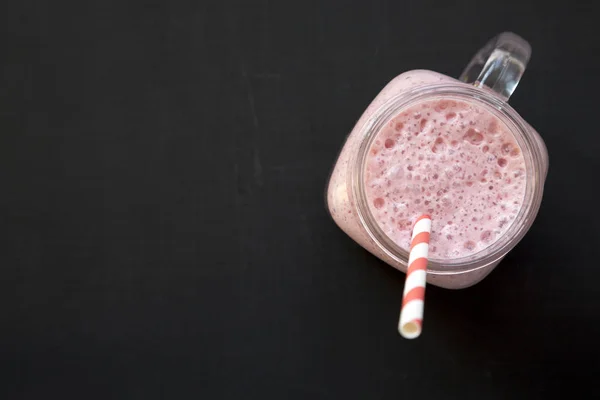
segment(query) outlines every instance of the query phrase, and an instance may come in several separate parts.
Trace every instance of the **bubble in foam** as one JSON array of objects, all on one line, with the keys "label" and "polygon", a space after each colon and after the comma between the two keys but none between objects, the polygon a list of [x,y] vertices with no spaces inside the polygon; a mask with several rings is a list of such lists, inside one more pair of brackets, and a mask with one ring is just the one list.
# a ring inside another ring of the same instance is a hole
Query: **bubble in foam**
[{"label": "bubble in foam", "polygon": [[410,229],[410,225],[411,225],[410,221],[406,219],[401,219],[397,224],[398,228],[401,230],[405,230]]},{"label": "bubble in foam", "polygon": [[432,147],[432,151],[435,153],[440,153],[445,151],[446,149],[446,145],[444,141],[441,137],[438,137],[434,142],[434,143]]},{"label": "bubble in foam", "polygon": [[478,145],[482,142],[484,137],[483,136],[478,129],[474,128],[470,128],[463,137],[463,139],[470,143],[474,145]]},{"label": "bubble in foam", "polygon": [[[469,241],[471,240],[467,241],[464,244],[465,249],[469,250],[470,251],[474,250],[476,246],[476,243],[473,241]],[[462,232],[461,235],[462,237]]]},{"label": "bubble in foam", "polygon": [[514,144],[509,142],[505,142],[501,147],[501,151],[504,155],[508,155],[516,148]]},{"label": "bubble in foam", "polygon": [[446,101],[439,101],[434,107],[435,111],[439,111],[438,112],[447,108],[448,106],[448,102]]},{"label": "bubble in foam", "polygon": [[380,209],[385,205],[385,201],[383,198],[379,197],[373,201],[373,204],[376,209]]}]

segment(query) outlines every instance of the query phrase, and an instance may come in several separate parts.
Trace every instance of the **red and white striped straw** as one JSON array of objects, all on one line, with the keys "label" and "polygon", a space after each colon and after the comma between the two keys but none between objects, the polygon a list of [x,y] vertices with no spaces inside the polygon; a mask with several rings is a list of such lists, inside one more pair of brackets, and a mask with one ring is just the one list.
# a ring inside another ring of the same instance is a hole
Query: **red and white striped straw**
[{"label": "red and white striped straw", "polygon": [[402,306],[398,328],[399,332],[404,338],[411,339],[417,338],[421,334],[424,305],[424,300],[426,281],[426,272],[428,260],[428,254],[431,229],[431,218],[427,215],[423,215],[417,219],[413,230],[408,265],[404,290]]}]

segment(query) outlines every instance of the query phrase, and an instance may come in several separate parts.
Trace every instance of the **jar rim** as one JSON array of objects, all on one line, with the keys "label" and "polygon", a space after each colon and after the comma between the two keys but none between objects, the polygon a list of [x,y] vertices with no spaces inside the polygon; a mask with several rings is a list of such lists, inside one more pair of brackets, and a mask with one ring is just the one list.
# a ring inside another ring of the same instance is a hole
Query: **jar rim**
[{"label": "jar rim", "polygon": [[530,228],[540,207],[543,187],[543,175],[542,154],[528,125],[510,105],[496,96],[484,90],[460,82],[427,84],[402,92],[383,103],[360,128],[359,133],[361,140],[357,153],[350,169],[350,181],[360,223],[377,246],[396,262],[407,265],[409,253],[392,241],[381,229],[368,206],[364,181],[365,166],[368,152],[374,139],[384,126],[404,109],[422,101],[440,98],[466,101],[483,107],[497,117],[507,126],[521,148],[525,159],[526,179],[525,195],[523,204],[508,230],[494,243],[481,251],[468,256],[445,261],[431,260],[428,264],[428,273],[438,274],[461,273],[482,268],[501,259],[518,243]]}]

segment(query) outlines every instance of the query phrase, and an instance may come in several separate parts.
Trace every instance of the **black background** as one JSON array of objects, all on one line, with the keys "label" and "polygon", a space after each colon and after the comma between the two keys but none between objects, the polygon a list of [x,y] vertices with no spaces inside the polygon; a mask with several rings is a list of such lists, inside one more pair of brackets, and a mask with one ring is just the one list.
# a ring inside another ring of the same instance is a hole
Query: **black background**
[{"label": "black background", "polygon": [[[597,186],[600,148],[597,95],[600,91],[598,7],[591,9],[588,3],[437,1],[144,1],[50,1],[4,1],[0,7],[0,182],[1,232],[0,273],[0,398],[7,399],[74,398],[99,399],[265,399],[327,399],[470,398],[487,399],[546,398],[554,394],[568,395],[573,387],[591,388],[597,363],[600,313]],[[416,341],[403,340],[396,331],[404,275],[369,255],[337,228],[325,211],[324,192],[328,175],[347,133],[372,99],[389,80],[403,71],[425,67],[455,77],[485,40],[506,29],[519,33],[533,45],[533,60],[510,103],[544,136],[552,162],[540,214],[529,234],[486,280],[461,292],[428,287],[424,334]]]}]

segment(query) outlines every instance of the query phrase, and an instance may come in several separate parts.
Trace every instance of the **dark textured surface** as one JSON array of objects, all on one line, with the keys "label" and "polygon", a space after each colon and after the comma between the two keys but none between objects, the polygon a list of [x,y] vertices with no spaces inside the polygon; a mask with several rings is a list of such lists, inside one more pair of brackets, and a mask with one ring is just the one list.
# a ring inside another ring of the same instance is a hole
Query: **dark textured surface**
[{"label": "dark textured surface", "polygon": [[[545,398],[593,383],[593,368],[583,366],[588,360],[597,364],[600,311],[597,181],[600,149],[597,95],[600,91],[598,7],[526,2],[499,3],[411,1],[336,2],[332,1],[254,1],[38,2],[23,0],[0,4],[0,200],[2,244],[0,254],[0,398],[7,399],[73,398],[78,399],[342,399],[455,398],[492,399]],[[503,30],[513,30],[530,41],[534,50],[530,67],[510,103],[545,137],[552,162],[541,212],[528,236],[483,283],[461,292],[428,287],[424,335],[417,341],[403,341],[395,331],[404,276],[368,254],[336,228],[324,209],[324,188],[331,167],[349,129],[375,95],[395,75],[414,68],[428,68],[456,77],[474,52],[490,37]]]}]

